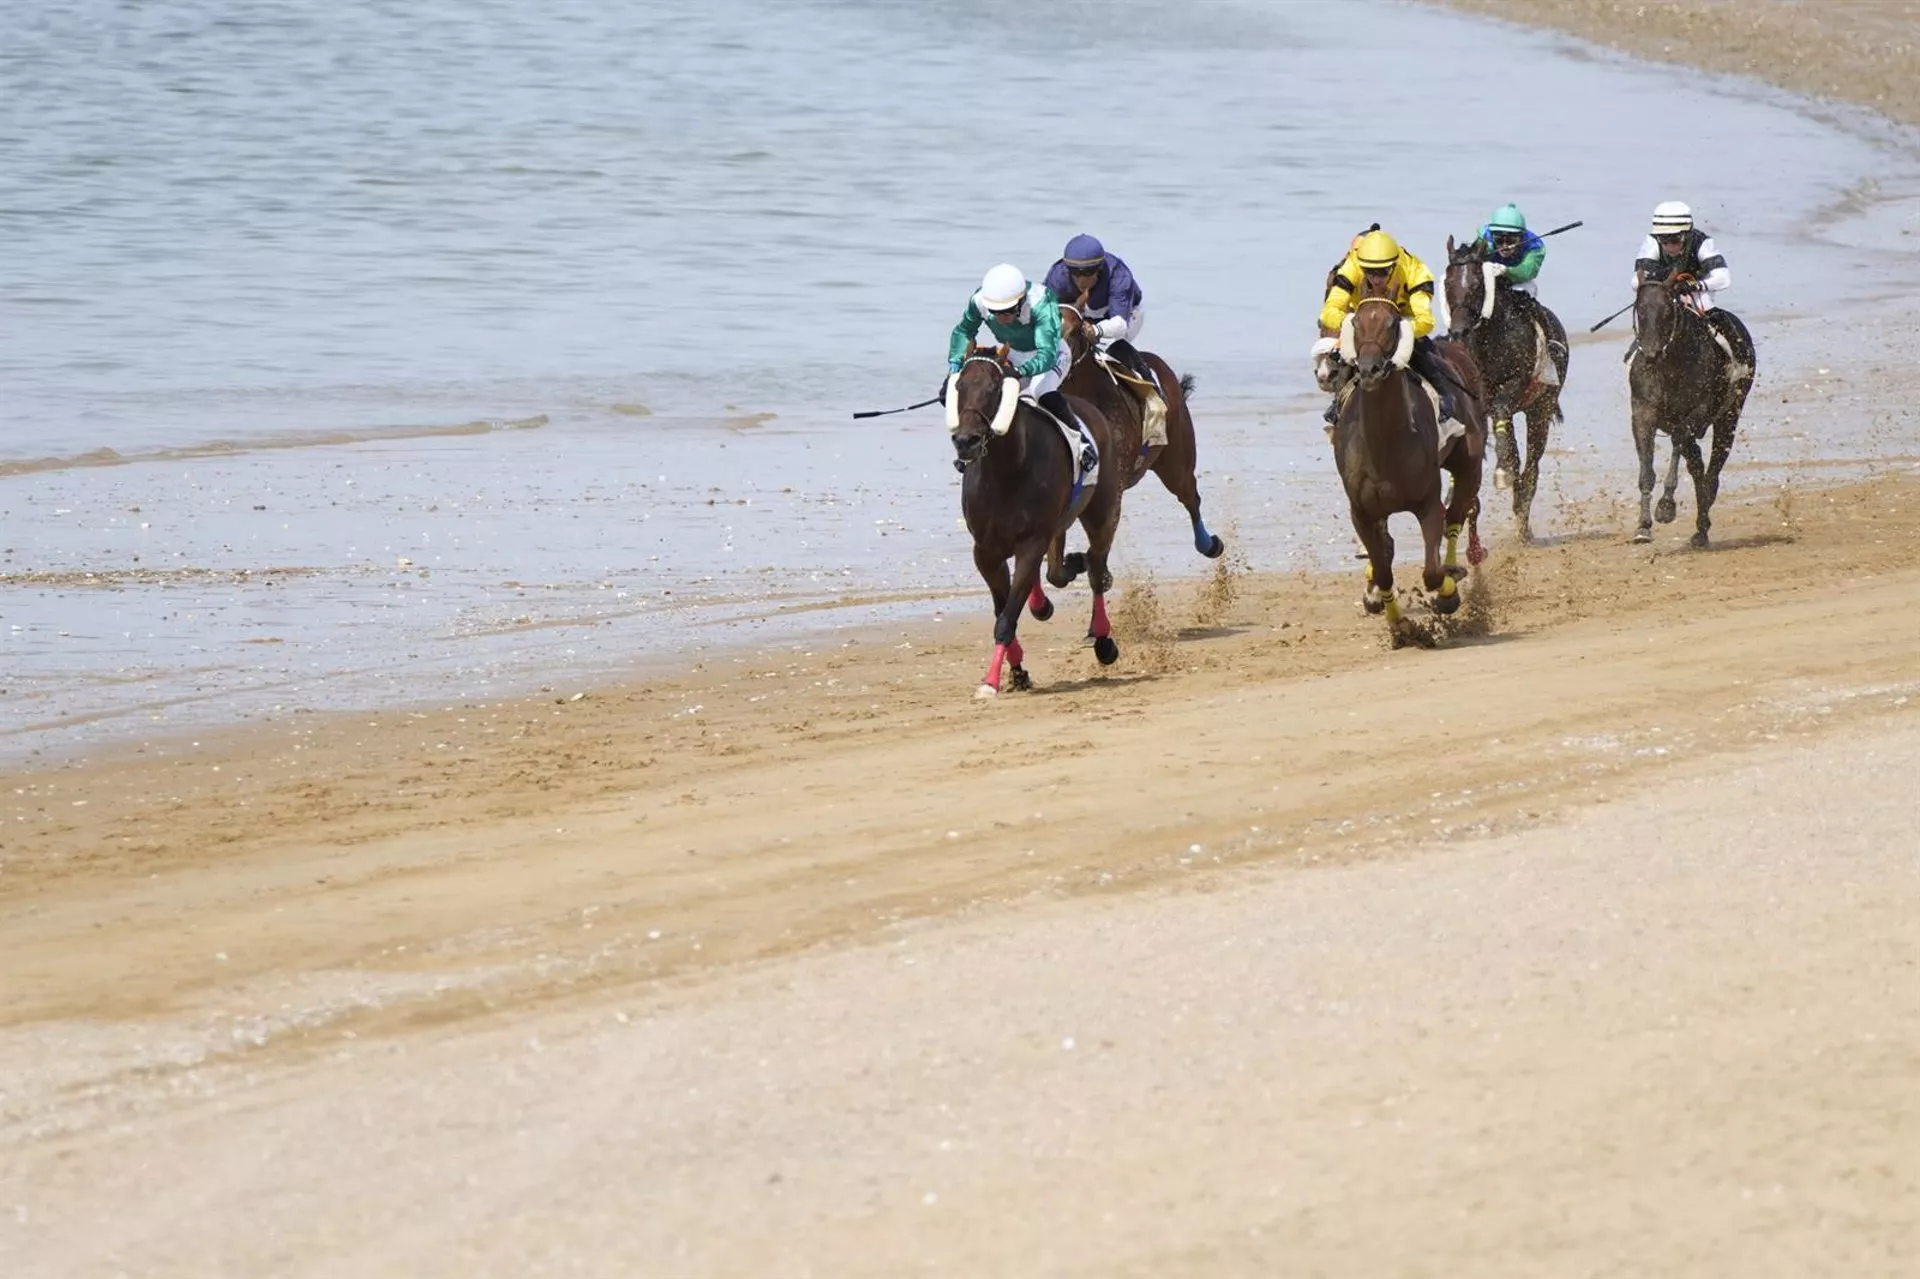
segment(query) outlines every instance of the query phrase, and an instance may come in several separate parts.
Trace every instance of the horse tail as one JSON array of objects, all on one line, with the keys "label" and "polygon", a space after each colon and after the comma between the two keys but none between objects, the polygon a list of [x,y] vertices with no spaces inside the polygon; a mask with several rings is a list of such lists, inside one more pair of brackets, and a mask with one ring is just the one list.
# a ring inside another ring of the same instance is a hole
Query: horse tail
[{"label": "horse tail", "polygon": [[1192,373],[1181,374],[1179,385],[1184,398],[1189,400],[1193,397],[1196,383]]}]

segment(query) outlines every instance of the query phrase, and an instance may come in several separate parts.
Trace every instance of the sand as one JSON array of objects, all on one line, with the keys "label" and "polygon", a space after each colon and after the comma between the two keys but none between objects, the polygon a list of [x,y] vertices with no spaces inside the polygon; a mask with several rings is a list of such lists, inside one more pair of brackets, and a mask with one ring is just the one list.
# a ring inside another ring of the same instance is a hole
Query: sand
[{"label": "sand", "polygon": [[[1558,510],[1565,536],[1525,549],[1498,535],[1465,619],[1432,649],[1387,647],[1384,625],[1356,608],[1357,575],[1249,574],[1132,585],[1118,608],[1123,660],[1104,671],[1080,643],[1085,593],[1025,633],[1038,691],[976,702],[987,628],[975,615],[716,655],[638,686],[555,686],[536,699],[353,715],[299,715],[0,778],[0,1275],[645,1275],[1907,1274],[1920,1266],[1920,844],[1907,785],[1920,767],[1920,479],[1909,440],[1886,439],[1871,477],[1836,485],[1817,454],[1780,484],[1732,469],[1708,553],[1687,550],[1690,511],[1637,547],[1623,500]],[[1884,405],[1920,389],[1896,370],[1875,383]],[[1784,5],[1703,6],[1769,23]]]}]

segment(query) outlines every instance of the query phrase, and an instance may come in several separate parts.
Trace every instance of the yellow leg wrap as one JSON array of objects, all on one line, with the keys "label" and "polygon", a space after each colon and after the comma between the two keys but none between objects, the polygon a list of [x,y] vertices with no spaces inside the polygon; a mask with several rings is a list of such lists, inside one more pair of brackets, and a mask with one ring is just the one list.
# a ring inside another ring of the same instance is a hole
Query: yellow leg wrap
[{"label": "yellow leg wrap", "polygon": [[1508,433],[1511,427],[1511,420],[1496,420],[1494,424],[1494,429],[1497,434],[1504,434]]},{"label": "yellow leg wrap", "polygon": [[1401,619],[1401,613],[1396,594],[1390,592],[1386,595],[1385,604],[1385,617],[1389,624],[1398,624]]},{"label": "yellow leg wrap", "polygon": [[1446,530],[1446,537],[1444,565],[1450,567],[1457,565],[1458,559],[1457,543],[1462,529],[1459,524],[1449,524]]},{"label": "yellow leg wrap", "polygon": [[1373,581],[1374,577],[1374,571],[1370,560],[1364,567],[1365,579],[1370,585]]}]

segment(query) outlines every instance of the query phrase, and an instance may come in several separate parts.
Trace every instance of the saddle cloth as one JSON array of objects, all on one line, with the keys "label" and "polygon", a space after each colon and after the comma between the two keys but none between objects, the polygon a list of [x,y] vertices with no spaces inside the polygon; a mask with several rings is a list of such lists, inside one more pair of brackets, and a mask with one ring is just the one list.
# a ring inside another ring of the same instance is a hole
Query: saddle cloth
[{"label": "saddle cloth", "polygon": [[1559,387],[1560,383],[1558,371],[1552,357],[1549,337],[1541,323],[1537,319],[1532,322],[1536,337],[1536,364],[1530,380],[1534,385]]},{"label": "saddle cloth", "polygon": [[1157,372],[1152,373],[1152,382],[1145,382],[1129,367],[1102,349],[1095,354],[1096,361],[1120,384],[1133,389],[1142,401],[1142,451],[1167,444],[1166,424],[1167,406],[1164,390],[1160,386]]},{"label": "saddle cloth", "polygon": [[1059,427],[1075,461],[1075,493],[1083,487],[1098,484],[1100,457],[1090,434],[1077,418],[1070,422],[1064,422],[1033,399],[1023,396],[1026,402]]}]

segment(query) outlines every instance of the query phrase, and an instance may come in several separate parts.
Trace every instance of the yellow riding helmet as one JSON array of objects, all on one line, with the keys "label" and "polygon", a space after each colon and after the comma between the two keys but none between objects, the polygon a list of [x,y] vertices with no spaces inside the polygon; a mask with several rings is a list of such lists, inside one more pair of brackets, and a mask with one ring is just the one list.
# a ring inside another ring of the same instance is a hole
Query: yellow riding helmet
[{"label": "yellow riding helmet", "polygon": [[1391,268],[1397,261],[1401,252],[1400,247],[1391,235],[1378,229],[1368,233],[1360,242],[1357,252],[1357,258],[1361,268],[1377,270]]}]

